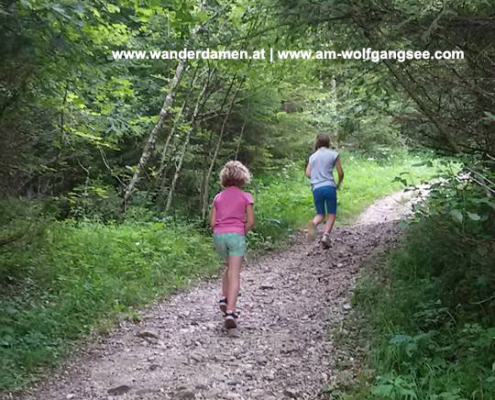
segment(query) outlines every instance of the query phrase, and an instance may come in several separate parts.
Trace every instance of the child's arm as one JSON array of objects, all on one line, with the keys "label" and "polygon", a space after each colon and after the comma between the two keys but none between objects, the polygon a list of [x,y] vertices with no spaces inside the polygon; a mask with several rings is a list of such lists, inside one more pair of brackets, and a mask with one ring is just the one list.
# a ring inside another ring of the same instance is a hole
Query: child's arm
[{"label": "child's arm", "polygon": [[215,224],[216,220],[216,209],[215,205],[212,205],[210,215],[210,225],[211,229],[214,229]]},{"label": "child's arm", "polygon": [[254,226],[255,224],[255,220],[254,209],[253,204],[249,204],[246,209],[246,220],[245,231],[246,233],[250,231]]},{"label": "child's arm", "polygon": [[309,162],[306,168],[305,173],[307,178],[311,178],[311,166]]},{"label": "child's arm", "polygon": [[339,189],[341,185],[344,178],[344,172],[342,166],[341,167],[340,157],[337,157],[335,164],[335,166],[337,170],[338,176],[338,180],[337,189]]}]

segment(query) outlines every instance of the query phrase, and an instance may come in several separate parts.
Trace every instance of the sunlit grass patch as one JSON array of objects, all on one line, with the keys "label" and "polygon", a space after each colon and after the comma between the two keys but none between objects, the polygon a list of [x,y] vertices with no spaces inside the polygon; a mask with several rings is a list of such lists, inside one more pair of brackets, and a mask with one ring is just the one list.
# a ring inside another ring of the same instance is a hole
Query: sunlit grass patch
[{"label": "sunlit grass patch", "polygon": [[[419,184],[431,178],[435,172],[435,167],[425,164],[430,156],[423,154],[413,154],[396,157],[386,161],[375,159],[346,152],[341,152],[341,160],[345,173],[344,183],[337,195],[338,199],[337,224],[349,224],[368,206],[378,199],[404,188],[404,183],[411,185]],[[286,237],[288,232],[295,229],[302,228],[305,224],[314,214],[314,208],[312,195],[308,179],[304,175],[304,165],[292,165],[282,172],[270,176],[258,177],[258,183],[254,186],[258,224],[252,236],[257,242],[269,247],[278,241]]]}]

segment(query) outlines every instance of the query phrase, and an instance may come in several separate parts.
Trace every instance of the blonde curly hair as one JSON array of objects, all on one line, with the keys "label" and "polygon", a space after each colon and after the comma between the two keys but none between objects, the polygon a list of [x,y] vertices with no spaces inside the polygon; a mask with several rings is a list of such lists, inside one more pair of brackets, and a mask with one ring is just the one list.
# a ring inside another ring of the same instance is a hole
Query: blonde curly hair
[{"label": "blonde curly hair", "polygon": [[248,168],[238,161],[228,161],[222,169],[219,175],[221,184],[223,187],[227,187],[232,186],[241,187],[249,183],[250,183],[252,176]]}]

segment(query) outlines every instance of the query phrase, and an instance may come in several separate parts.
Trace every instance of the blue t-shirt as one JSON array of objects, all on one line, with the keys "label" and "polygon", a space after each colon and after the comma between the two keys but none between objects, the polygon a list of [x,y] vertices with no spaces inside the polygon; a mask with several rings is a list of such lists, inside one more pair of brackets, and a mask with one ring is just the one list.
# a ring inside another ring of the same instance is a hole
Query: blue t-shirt
[{"label": "blue t-shirt", "polygon": [[312,190],[325,186],[336,186],[333,175],[334,166],[339,154],[335,151],[322,146],[321,148],[311,155],[309,159],[309,163],[311,171],[311,176],[310,181]]}]

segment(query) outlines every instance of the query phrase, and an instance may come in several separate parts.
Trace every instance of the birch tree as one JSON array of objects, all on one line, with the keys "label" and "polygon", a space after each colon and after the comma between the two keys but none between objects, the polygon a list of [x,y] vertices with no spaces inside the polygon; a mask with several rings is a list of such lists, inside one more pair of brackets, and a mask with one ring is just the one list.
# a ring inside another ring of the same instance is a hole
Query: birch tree
[{"label": "birch tree", "polygon": [[208,87],[211,76],[215,71],[211,71],[206,78],[201,91],[197,99],[190,123],[190,127],[187,131],[176,168],[171,184],[168,194],[165,210],[167,214],[171,206],[177,181],[178,180],[183,163],[188,147],[192,132],[194,131],[197,118],[201,108],[201,103],[204,97]]}]

